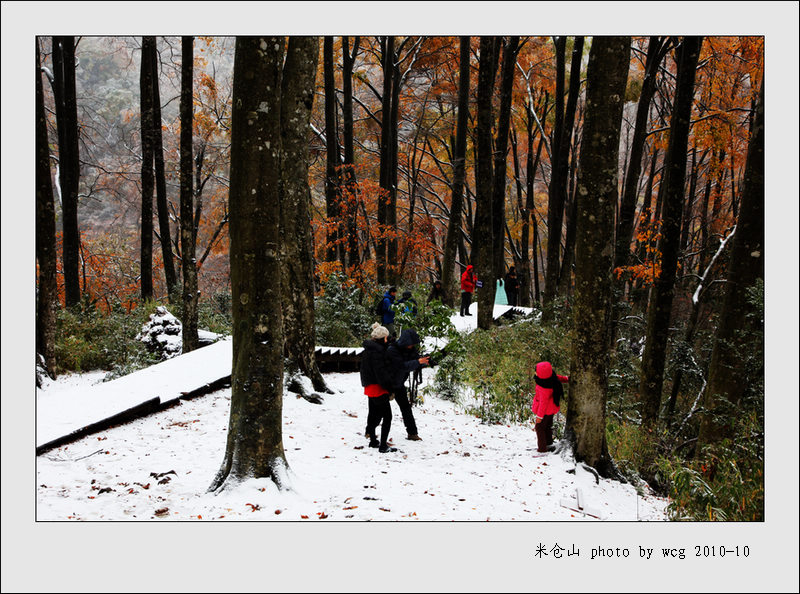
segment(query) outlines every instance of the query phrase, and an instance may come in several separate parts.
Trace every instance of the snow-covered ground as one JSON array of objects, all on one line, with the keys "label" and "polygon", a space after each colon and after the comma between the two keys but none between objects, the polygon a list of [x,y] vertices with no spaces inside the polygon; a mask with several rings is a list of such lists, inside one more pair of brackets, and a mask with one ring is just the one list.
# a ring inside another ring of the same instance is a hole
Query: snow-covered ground
[{"label": "snow-covered ground", "polygon": [[[158,413],[87,437],[37,456],[37,491],[36,514],[37,520],[287,520],[291,521],[370,520],[595,520],[560,504],[574,499],[579,487],[587,506],[609,520],[663,520],[666,501],[649,493],[639,497],[632,486],[604,480],[595,485],[594,477],[579,468],[573,475],[574,462],[554,454],[537,454],[535,434],[530,425],[485,425],[453,404],[431,395],[414,411],[422,442],[407,442],[398,407],[393,405],[392,437],[398,452],[381,454],[368,446],[363,434],[368,406],[356,373],[325,376],[336,393],[327,396],[321,406],[287,393],[284,401],[284,446],[292,474],[292,490],[279,493],[269,480],[251,480],[230,491],[215,495],[206,491],[223,458],[230,403],[230,388],[185,401]],[[74,389],[78,378],[69,377],[44,387],[49,399],[65,386]]]}]

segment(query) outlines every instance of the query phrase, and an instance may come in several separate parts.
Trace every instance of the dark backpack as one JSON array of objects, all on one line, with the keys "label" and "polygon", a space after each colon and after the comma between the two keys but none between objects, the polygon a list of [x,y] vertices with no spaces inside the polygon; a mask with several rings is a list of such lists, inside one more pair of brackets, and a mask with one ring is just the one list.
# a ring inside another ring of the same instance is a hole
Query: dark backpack
[{"label": "dark backpack", "polygon": [[383,314],[383,304],[384,296],[379,296],[374,305],[373,310],[374,314],[381,318]]}]

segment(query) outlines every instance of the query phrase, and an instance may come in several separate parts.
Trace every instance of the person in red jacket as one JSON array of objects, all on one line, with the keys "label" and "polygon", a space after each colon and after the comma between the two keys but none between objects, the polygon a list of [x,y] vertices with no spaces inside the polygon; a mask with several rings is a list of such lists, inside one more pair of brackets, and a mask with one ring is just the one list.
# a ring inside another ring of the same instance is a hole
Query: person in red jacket
[{"label": "person in red jacket", "polygon": [[531,408],[534,415],[535,427],[537,438],[537,448],[539,452],[554,451],[552,429],[554,416],[560,409],[560,401],[563,394],[563,388],[560,384],[569,382],[569,377],[556,374],[552,368],[551,363],[544,361],[537,364],[534,379],[536,386]]},{"label": "person in red jacket", "polygon": [[460,316],[471,316],[469,309],[472,299],[472,295],[475,289],[475,285],[476,277],[473,271],[473,265],[468,265],[461,277],[461,299]]}]

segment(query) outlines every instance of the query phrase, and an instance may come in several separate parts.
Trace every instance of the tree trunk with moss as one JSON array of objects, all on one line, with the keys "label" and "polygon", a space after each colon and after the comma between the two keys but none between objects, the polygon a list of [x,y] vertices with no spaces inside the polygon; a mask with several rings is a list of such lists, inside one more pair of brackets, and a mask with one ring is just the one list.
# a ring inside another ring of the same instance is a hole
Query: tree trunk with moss
[{"label": "tree trunk with moss", "polygon": [[217,490],[249,478],[269,478],[280,488],[288,488],[287,465],[282,443],[283,345],[283,322],[281,308],[281,252],[280,221],[281,211],[280,172],[281,150],[281,82],[285,39],[281,37],[238,37],[235,45],[231,146],[230,213],[230,259],[233,315],[233,351],[231,407],[225,458],[210,490]]},{"label": "tree trunk with moss", "polygon": [[609,346],[611,301],[614,218],[618,191],[618,152],[623,102],[629,64],[630,37],[598,37],[593,40],[588,63],[586,109],[580,171],[577,185],[576,258],[574,312],[575,335],[571,360],[569,404],[566,425],[566,434],[573,447],[576,460],[585,462],[607,477],[613,472],[613,465],[608,454],[605,433],[605,425],[609,362]]},{"label": "tree trunk with moss", "polygon": [[319,40],[315,37],[293,37],[289,41],[281,88],[281,137],[282,147],[281,170],[282,207],[281,217],[285,266],[282,270],[283,314],[285,334],[284,338],[285,350],[289,365],[310,378],[316,390],[329,391],[315,360],[315,318],[313,280],[314,268],[310,219],[311,197],[308,179],[310,119],[314,96]]}]

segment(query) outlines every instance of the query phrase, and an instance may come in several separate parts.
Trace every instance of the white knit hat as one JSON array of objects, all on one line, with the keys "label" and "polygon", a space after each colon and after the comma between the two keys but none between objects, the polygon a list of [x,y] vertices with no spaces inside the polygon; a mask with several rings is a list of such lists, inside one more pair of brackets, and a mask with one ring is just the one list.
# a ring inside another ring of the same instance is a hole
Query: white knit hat
[{"label": "white knit hat", "polygon": [[378,340],[389,336],[389,331],[385,327],[381,325],[377,322],[372,324],[371,338]]}]

